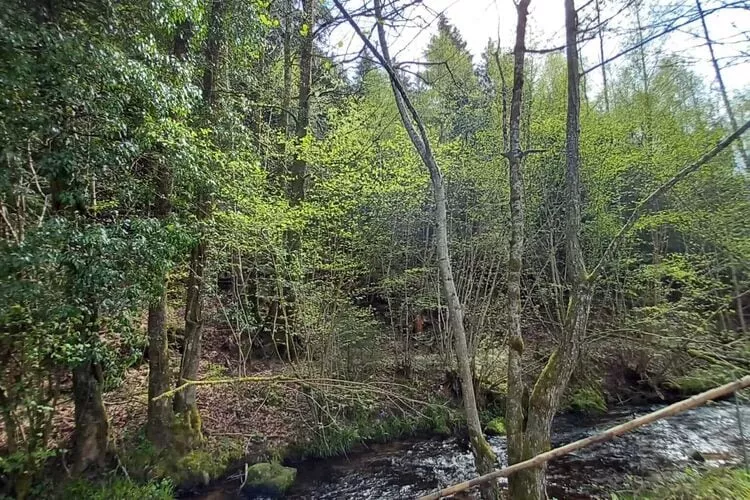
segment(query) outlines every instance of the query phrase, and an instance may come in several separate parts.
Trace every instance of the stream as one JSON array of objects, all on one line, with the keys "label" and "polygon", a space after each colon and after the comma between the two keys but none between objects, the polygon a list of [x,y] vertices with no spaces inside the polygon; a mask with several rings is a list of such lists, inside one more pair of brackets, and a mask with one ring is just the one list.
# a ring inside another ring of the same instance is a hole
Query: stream
[{"label": "stream", "polygon": [[[698,451],[709,465],[722,465],[742,461],[742,447],[737,419],[737,408],[733,402],[726,401],[710,404],[646,426],[607,442],[585,448],[550,463],[548,471],[548,491],[551,498],[566,499],[610,498],[610,493],[622,488],[633,477],[652,479],[697,463],[695,456]],[[367,450],[346,456],[323,460],[310,460],[297,464],[298,474],[295,484],[285,497],[295,499],[389,499],[412,498],[471,478],[477,475],[465,441],[455,438],[441,439],[414,439],[370,446]],[[654,405],[621,408],[596,417],[586,417],[579,414],[564,414],[557,417],[553,427],[553,447],[580,439],[660,408]],[[230,491],[226,483],[221,488],[199,498],[225,499],[254,498],[238,495],[235,485]],[[499,466],[506,466],[506,442],[504,437],[489,437],[490,444],[498,456]],[[742,405],[740,409],[745,431],[750,427],[750,405]],[[474,498],[470,493],[461,498]]]}]

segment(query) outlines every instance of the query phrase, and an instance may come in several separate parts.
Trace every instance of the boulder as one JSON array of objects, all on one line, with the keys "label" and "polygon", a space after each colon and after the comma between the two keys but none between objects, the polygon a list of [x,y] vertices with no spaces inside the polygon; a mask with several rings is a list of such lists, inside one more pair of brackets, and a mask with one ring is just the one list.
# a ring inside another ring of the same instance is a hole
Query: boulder
[{"label": "boulder", "polygon": [[287,467],[275,462],[261,462],[248,467],[246,481],[243,490],[247,493],[251,493],[276,496],[284,493],[291,487],[295,480],[297,471],[291,467]]},{"label": "boulder", "polygon": [[490,435],[498,435],[502,436],[506,435],[506,429],[504,419],[498,416],[486,424],[485,428],[485,432]]}]

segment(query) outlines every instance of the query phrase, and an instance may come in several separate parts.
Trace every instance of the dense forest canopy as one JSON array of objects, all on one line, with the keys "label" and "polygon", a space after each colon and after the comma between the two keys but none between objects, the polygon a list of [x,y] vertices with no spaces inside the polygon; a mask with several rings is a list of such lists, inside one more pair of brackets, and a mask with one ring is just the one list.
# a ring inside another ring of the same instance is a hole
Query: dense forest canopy
[{"label": "dense forest canopy", "polygon": [[[95,476],[113,493],[120,471],[158,497],[180,485],[221,475],[229,462],[245,455],[277,460],[292,449],[301,456],[335,455],[362,441],[397,437],[428,427],[467,428],[479,473],[496,468],[496,459],[481,433],[487,419],[505,414],[510,464],[549,449],[551,420],[563,408],[589,410],[638,396],[654,401],[691,394],[746,374],[750,369],[750,173],[748,129],[750,87],[735,78],[748,63],[750,3],[743,1],[556,0],[566,12],[563,44],[544,46],[532,23],[543,2],[525,0],[504,3],[518,14],[513,33],[490,33],[482,53],[474,54],[450,16],[418,1],[216,0],[9,0],[0,12],[0,495],[28,498],[59,494],[52,482]],[[512,498],[544,498],[544,468],[511,477]],[[399,35],[416,29],[430,34],[416,61],[402,60]],[[726,38],[710,30],[717,17],[736,17],[736,35]],[[671,36],[689,37],[691,50],[668,48]],[[498,498],[492,484],[481,490],[482,498]],[[125,393],[135,406],[117,406]]]}]

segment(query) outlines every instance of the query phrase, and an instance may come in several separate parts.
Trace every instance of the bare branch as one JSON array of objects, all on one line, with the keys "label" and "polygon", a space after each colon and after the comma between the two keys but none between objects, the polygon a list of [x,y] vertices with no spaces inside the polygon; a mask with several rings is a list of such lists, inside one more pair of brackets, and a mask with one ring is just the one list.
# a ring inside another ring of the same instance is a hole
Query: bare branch
[{"label": "bare branch", "polygon": [[617,234],[610,242],[602,256],[587,278],[589,282],[593,281],[601,271],[603,267],[612,256],[627,233],[634,225],[637,220],[648,204],[654,199],[669,190],[689,175],[701,168],[729,146],[750,128],[750,120],[749,120],[733,133],[722,140],[713,148],[696,161],[686,166],[670,179],[661,185],[637,205],[626,222]]}]

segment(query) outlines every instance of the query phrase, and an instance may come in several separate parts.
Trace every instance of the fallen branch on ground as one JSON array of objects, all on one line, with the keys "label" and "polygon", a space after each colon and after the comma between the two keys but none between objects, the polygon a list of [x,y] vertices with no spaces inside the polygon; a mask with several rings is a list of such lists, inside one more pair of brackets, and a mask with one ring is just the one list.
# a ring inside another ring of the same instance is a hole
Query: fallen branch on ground
[{"label": "fallen branch on ground", "polygon": [[365,391],[380,395],[391,396],[400,401],[421,405],[430,405],[431,403],[408,397],[389,390],[387,388],[399,388],[411,389],[403,384],[388,382],[362,382],[339,379],[317,377],[313,378],[290,377],[283,375],[275,375],[273,376],[253,376],[196,380],[185,380],[182,384],[155,397],[151,400],[155,401],[172,396],[190,386],[205,386],[244,383],[269,384],[298,384],[304,386],[312,386],[343,389],[351,391]]},{"label": "fallen branch on ground", "polygon": [[713,400],[745,388],[750,387],[750,376],[746,376],[735,381],[702,393],[664,408],[611,428],[601,433],[576,441],[555,449],[540,454],[528,460],[513,465],[440,490],[434,493],[422,497],[418,500],[435,500],[455,494],[488,481],[508,476],[519,471],[541,465],[551,460],[565,455],[584,447],[609,440],[627,432],[661,419],[675,415],[702,405],[709,401]]},{"label": "fallen branch on ground", "polygon": [[172,396],[190,386],[213,385],[231,384],[243,382],[262,383],[274,383],[272,382],[288,383],[303,382],[303,379],[289,377],[278,375],[276,376],[255,376],[230,378],[199,380],[187,380],[182,384],[153,398],[152,401],[155,401]]}]

